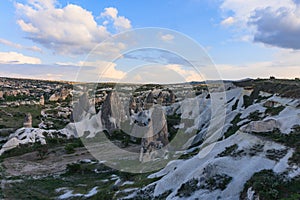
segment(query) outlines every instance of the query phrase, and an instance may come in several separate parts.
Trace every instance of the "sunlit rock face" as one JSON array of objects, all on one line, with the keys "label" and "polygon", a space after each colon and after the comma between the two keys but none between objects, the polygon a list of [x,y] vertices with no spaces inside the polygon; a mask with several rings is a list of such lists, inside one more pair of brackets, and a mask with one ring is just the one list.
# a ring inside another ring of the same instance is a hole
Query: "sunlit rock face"
[{"label": "sunlit rock face", "polygon": [[105,100],[102,105],[101,114],[101,119],[103,126],[103,128],[109,132],[111,134],[113,131],[121,128],[121,122],[125,120],[126,118],[123,104],[122,103],[116,92],[110,92],[107,96]]},{"label": "sunlit rock face", "polygon": [[62,100],[62,101],[67,99],[67,97],[71,95],[71,90],[66,88],[62,88],[60,91],[56,92],[50,96],[49,101],[55,102],[61,100]]},{"label": "sunlit rock face", "polygon": [[72,115],[71,113],[71,119],[70,119],[73,123],[74,121],[76,122],[81,121],[84,116],[89,112],[89,110],[91,107],[88,97],[86,93],[85,93],[80,96],[78,101],[75,105],[73,111]]}]

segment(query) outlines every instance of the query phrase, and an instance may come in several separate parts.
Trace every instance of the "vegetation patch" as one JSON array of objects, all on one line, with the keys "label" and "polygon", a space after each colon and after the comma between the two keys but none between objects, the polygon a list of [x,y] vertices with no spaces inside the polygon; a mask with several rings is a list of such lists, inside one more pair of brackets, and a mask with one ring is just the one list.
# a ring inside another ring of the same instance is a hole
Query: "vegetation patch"
[{"label": "vegetation patch", "polygon": [[233,178],[225,174],[217,174],[207,179],[204,183],[200,183],[200,182],[198,179],[194,178],[182,184],[180,188],[178,190],[176,196],[183,197],[189,197],[196,191],[202,189],[213,191],[218,189],[222,190],[226,189],[227,185],[231,182],[232,179]]},{"label": "vegetation patch", "polygon": [[249,149],[249,153],[247,153],[251,156],[254,156],[258,154],[259,153],[263,152],[264,146],[263,144],[256,144]]},{"label": "vegetation patch", "polygon": [[[294,98],[300,98],[300,92],[299,81],[295,80],[279,79],[275,79],[271,78],[273,79],[264,79],[248,80],[236,82],[232,82],[237,86],[240,87],[244,87],[253,88],[259,95],[259,91],[263,91],[272,94],[277,94],[283,97]],[[250,105],[251,101],[251,97],[248,103],[246,104]],[[257,96],[253,94],[253,98],[254,97],[258,98],[258,95]]]},{"label": "vegetation patch", "polygon": [[286,106],[279,106],[277,107],[267,107],[266,111],[265,109],[265,114],[268,114],[272,116],[277,115],[286,108],[284,107]]},{"label": "vegetation patch", "polygon": [[237,99],[235,103],[232,107],[232,111],[236,110],[239,102],[239,99]]},{"label": "vegetation patch", "polygon": [[253,133],[256,135],[262,136],[266,138],[270,139],[275,142],[277,142],[286,146],[294,149],[295,152],[293,153],[292,157],[289,158],[289,164],[294,164],[299,166],[300,160],[300,126],[295,126],[297,127],[294,127],[292,132],[288,134],[282,134],[279,129],[276,129],[270,132],[262,133]]},{"label": "vegetation patch", "polygon": [[233,178],[225,174],[216,174],[215,176],[211,177],[207,180],[206,180],[204,185],[201,185],[201,189],[207,189],[211,191],[213,191],[219,189],[223,191],[231,181],[232,179]]},{"label": "vegetation patch", "polygon": [[200,188],[199,184],[198,186],[199,180],[194,178],[182,184],[180,188],[178,190],[176,196],[183,197],[187,197],[191,196],[194,192],[200,189]]},{"label": "vegetation patch", "polygon": [[17,147],[8,151],[5,151],[0,157],[0,159],[2,159],[10,157],[18,156],[31,152],[37,151],[38,156],[42,159],[43,158],[45,157],[48,152],[48,149],[52,148],[59,147],[64,144],[68,145],[68,144],[73,146],[75,148],[79,147],[83,147],[83,145],[80,139],[79,138],[69,139],[67,139],[54,137],[52,138],[46,138],[46,144],[44,145],[39,144],[41,143],[35,142],[37,143],[21,144]]},{"label": "vegetation patch", "polygon": [[41,106],[37,105],[20,105],[22,106],[12,107],[1,107],[0,110],[0,127],[5,128],[19,128],[23,127],[24,119],[27,113],[31,113],[32,117],[32,126],[34,127],[38,127],[38,125],[41,121]]},{"label": "vegetation patch", "polygon": [[266,157],[271,160],[278,161],[281,159],[287,154],[288,150],[289,149],[279,149],[281,150],[274,149],[270,149],[266,151]]},{"label": "vegetation patch", "polygon": [[166,118],[167,124],[169,135],[169,141],[173,141],[172,140],[176,135],[178,131],[178,128],[176,128],[173,126],[179,125],[181,121],[181,115],[177,114],[172,114],[174,115],[167,115]]},{"label": "vegetation patch", "polygon": [[244,150],[239,150],[238,152],[237,148],[238,150],[238,145],[236,144],[233,145],[225,148],[225,150],[217,155],[217,157],[224,157],[228,156],[235,157],[242,156],[244,154]]},{"label": "vegetation patch", "polygon": [[185,153],[178,158],[179,159],[181,159],[186,160],[191,158],[195,156],[199,153],[200,149],[201,148],[196,148],[192,151],[193,152]]},{"label": "vegetation patch", "polygon": [[251,112],[248,117],[249,120],[254,121],[259,121],[263,119],[262,114],[263,113],[261,113],[257,110],[258,111]]},{"label": "vegetation patch", "polygon": [[241,126],[236,125],[241,121],[240,115],[241,117],[241,113],[240,113],[238,114],[237,114],[233,120],[231,122],[232,126],[230,127],[229,128],[224,135],[225,137],[226,138],[227,138],[234,134],[238,131]]},{"label": "vegetation patch", "polygon": [[261,171],[256,173],[249,179],[245,185],[243,190],[240,196],[241,199],[246,199],[247,197],[247,192],[248,188],[252,187],[252,188],[259,197],[259,199],[264,200],[271,200],[269,199],[277,200],[282,199],[289,200],[287,199],[294,200],[298,200],[300,196],[299,190],[300,186],[300,181],[299,177],[294,179],[288,180],[287,181],[283,175],[274,173],[272,170],[263,170]]}]

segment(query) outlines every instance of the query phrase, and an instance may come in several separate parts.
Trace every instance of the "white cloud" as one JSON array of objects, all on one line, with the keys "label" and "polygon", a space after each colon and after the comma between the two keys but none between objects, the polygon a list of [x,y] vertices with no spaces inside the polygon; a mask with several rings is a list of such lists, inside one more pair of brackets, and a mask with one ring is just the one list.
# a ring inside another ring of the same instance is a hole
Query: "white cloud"
[{"label": "white cloud", "polygon": [[30,47],[24,46],[20,44],[15,43],[4,39],[0,38],[0,43],[6,45],[6,46],[10,46],[14,48],[20,49],[24,49],[36,52],[42,52],[42,49],[36,46],[32,46]]},{"label": "white cloud", "polygon": [[23,31],[31,33],[38,33],[39,31],[39,29],[35,27],[30,23],[25,23],[24,20],[18,20],[17,23],[21,28]]},{"label": "white cloud", "polygon": [[[124,77],[126,74],[125,72],[116,69],[116,64],[112,62],[102,61],[103,60],[98,60],[96,61],[80,61],[78,64],[79,66],[84,67],[95,67],[92,71],[88,72],[87,72],[86,76],[85,74],[80,74],[80,76],[83,75],[82,77],[78,77],[79,80],[84,81],[91,81],[89,80],[83,80],[86,79],[87,77],[89,78],[93,76],[93,80],[97,80],[99,78],[100,82],[102,80],[112,79],[113,80],[118,80]],[[88,74],[89,72],[90,74],[89,76]]]},{"label": "white cloud", "polygon": [[[19,18],[17,22],[23,31],[27,33],[26,39],[27,38],[46,47],[46,48],[54,50],[55,53],[64,54],[84,54],[88,52],[92,49],[99,43],[112,35],[107,29],[109,21],[103,23],[104,25],[98,25],[91,12],[77,5],[69,4],[61,8],[57,8],[54,0],[45,0],[41,1],[33,0],[29,0],[28,4],[16,3],[15,5],[17,12]],[[108,16],[112,19],[113,26],[118,30],[131,28],[130,21],[122,16],[118,16],[118,11],[114,8],[107,8],[103,15]]]},{"label": "white cloud", "polygon": [[27,56],[24,55],[16,52],[0,52],[0,64],[41,64],[41,60],[38,58]]},{"label": "white cloud", "polygon": [[161,38],[163,41],[172,41],[174,38],[174,36],[170,34],[164,34],[166,35],[162,35]]},{"label": "white cloud", "polygon": [[221,22],[221,25],[227,26],[232,25],[235,21],[236,20],[232,17],[229,17],[225,19]]},{"label": "white cloud", "polygon": [[[105,8],[105,11],[101,13],[101,17],[106,17],[112,20],[114,25],[116,29],[120,31],[129,29],[131,28],[131,24],[130,20],[129,20],[123,16],[118,16],[118,10],[116,8],[110,7],[109,8]],[[105,21],[104,24],[107,24],[108,22],[109,21]]]},{"label": "white cloud", "polygon": [[200,73],[199,73],[194,69],[195,70],[191,69],[187,70],[187,69],[180,65],[174,64],[168,64],[170,65],[166,65],[166,68],[171,70],[182,76],[186,82],[195,81],[202,81],[203,79],[203,78]]},{"label": "white cloud", "polygon": [[234,20],[237,29],[239,29],[241,34],[252,35],[255,42],[260,42],[268,45],[275,46],[283,48],[300,49],[300,41],[298,36],[300,35],[300,7],[296,0],[263,0],[265,1],[257,0],[246,1],[242,0],[224,0],[221,6],[225,16],[229,13],[230,17],[220,23],[225,24],[231,23],[231,16]]}]

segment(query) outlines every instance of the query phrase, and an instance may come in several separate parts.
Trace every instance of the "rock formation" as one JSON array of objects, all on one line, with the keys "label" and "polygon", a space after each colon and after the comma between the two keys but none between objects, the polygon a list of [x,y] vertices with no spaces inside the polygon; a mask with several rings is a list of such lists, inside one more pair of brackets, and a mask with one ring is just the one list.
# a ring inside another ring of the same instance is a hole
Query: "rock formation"
[{"label": "rock formation", "polygon": [[153,106],[154,100],[154,96],[152,92],[150,92],[147,97],[145,103],[145,109],[149,109]]},{"label": "rock formation", "polygon": [[71,119],[69,119],[73,122],[74,121],[76,122],[81,121],[81,120],[86,113],[88,113],[89,110],[91,106],[89,102],[89,101],[88,97],[86,93],[85,93],[80,96],[78,101],[75,105],[73,111],[73,113],[71,115]]},{"label": "rock formation", "polygon": [[135,97],[131,97],[129,101],[129,113],[132,114],[136,111],[137,107],[137,106],[136,102]]},{"label": "rock formation", "polygon": [[172,92],[174,91],[169,91],[169,95],[167,104],[171,104],[175,103],[176,97],[174,93]]},{"label": "rock formation", "polygon": [[24,120],[23,126],[26,128],[32,128],[32,117],[31,113],[27,113]]},{"label": "rock formation", "polygon": [[256,132],[254,133],[268,132],[272,131],[277,128],[280,128],[280,125],[276,120],[272,119],[268,119],[270,120],[260,121],[253,121],[246,125],[241,128],[242,131],[248,133],[249,133]]},{"label": "rock formation", "polygon": [[39,102],[41,106],[44,106],[45,102],[45,101],[43,94],[40,98]]},{"label": "rock formation", "polygon": [[101,119],[103,126],[104,130],[105,129],[111,134],[114,130],[122,128],[120,126],[122,121],[124,121],[126,119],[124,107],[116,92],[110,92],[107,96],[105,100],[102,105],[101,115]]},{"label": "rock formation", "polygon": [[70,94],[71,96],[71,90],[70,90],[66,88],[62,88],[59,92],[56,92],[50,96],[49,101],[60,101],[58,100],[62,101],[66,100],[66,99]]},{"label": "rock formation", "polygon": [[147,131],[144,136],[142,140],[141,154],[140,159],[141,161],[145,162],[149,161],[158,157],[162,157],[164,155],[160,155],[161,151],[157,151],[161,149],[169,143],[168,138],[168,134],[167,123],[166,118],[164,112],[161,108],[162,107],[154,106],[154,107],[150,109],[152,110],[151,117],[147,127]]}]

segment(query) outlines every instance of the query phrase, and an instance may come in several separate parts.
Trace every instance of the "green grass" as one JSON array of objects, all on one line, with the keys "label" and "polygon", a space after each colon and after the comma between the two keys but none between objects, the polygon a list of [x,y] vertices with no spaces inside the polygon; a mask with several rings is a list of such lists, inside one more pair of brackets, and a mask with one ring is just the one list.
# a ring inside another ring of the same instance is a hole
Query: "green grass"
[{"label": "green grass", "polygon": [[[32,117],[32,123],[33,127],[37,127],[40,122],[41,122],[40,117],[41,119],[41,109],[42,109],[40,105],[25,105],[21,106],[15,107],[10,107],[0,108],[0,125],[1,127],[12,128],[19,128],[23,127],[23,124],[25,116],[27,113],[31,113]],[[12,116],[6,114],[6,113],[10,113]]]},{"label": "green grass", "polygon": [[[267,92],[271,94],[278,94],[283,97],[296,98],[300,98],[300,92],[299,81],[291,79],[290,80],[286,79],[276,79],[272,80],[268,79],[257,79],[255,80],[251,80],[236,82],[234,82],[234,84],[240,87],[252,87],[256,92],[262,91]],[[259,97],[255,95],[254,96],[256,100]],[[247,99],[250,100],[248,103],[251,103],[251,99]]]},{"label": "green grass", "polygon": [[[85,194],[94,187],[98,186],[98,193],[89,199],[115,199],[127,195],[120,193],[114,197],[117,191],[126,189],[127,188],[141,188],[155,181],[159,180],[159,178],[149,179],[146,177],[151,173],[141,174],[134,174],[122,172],[110,168],[102,164],[80,163],[68,164],[66,173],[55,177],[51,176],[38,179],[34,179],[30,177],[21,177],[24,181],[20,183],[10,183],[3,192],[4,199],[52,199],[64,193],[62,192],[56,192],[55,189],[65,187],[75,192],[72,193],[78,193]],[[135,182],[132,185],[116,186],[114,184],[116,180],[111,180],[111,175],[113,174],[117,175],[123,182],[129,180]],[[94,173],[95,169],[102,172],[100,173]],[[107,182],[103,182],[104,178],[109,180]],[[74,199],[82,199],[82,197],[71,198]]]},{"label": "green grass", "polygon": [[[23,155],[24,154],[32,152],[37,151],[40,149],[41,144],[39,143],[35,143],[31,144],[26,144],[20,145],[20,146],[5,152],[0,156],[0,160],[4,159],[5,158]],[[57,147],[61,147],[62,145],[71,146],[74,148],[81,147],[83,147],[83,145],[81,141],[81,139],[77,138],[71,139],[67,139],[59,138],[53,137],[55,138],[47,138],[46,140],[47,144],[44,146],[48,148],[48,149]]]}]

